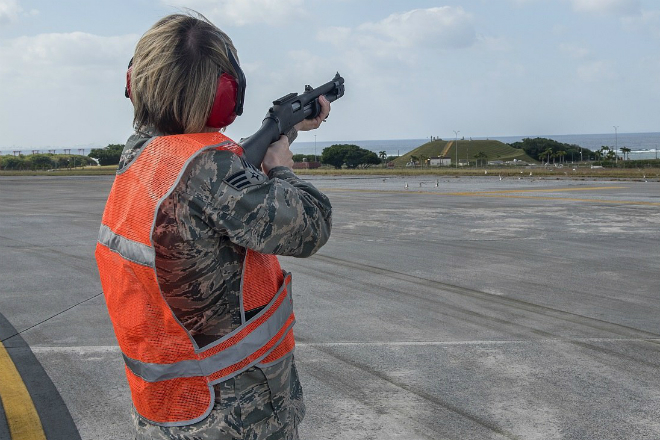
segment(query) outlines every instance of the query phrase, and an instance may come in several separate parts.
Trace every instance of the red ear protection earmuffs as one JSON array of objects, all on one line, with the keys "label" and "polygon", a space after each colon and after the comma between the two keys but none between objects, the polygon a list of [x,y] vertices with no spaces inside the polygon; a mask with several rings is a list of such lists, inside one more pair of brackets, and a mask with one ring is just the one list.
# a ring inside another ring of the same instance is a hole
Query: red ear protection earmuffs
[{"label": "red ear protection earmuffs", "polygon": [[228,58],[238,76],[235,78],[224,72],[218,79],[218,84],[215,98],[206,125],[210,127],[219,128],[226,127],[234,121],[236,116],[240,116],[243,112],[243,107],[246,84],[246,80],[243,72],[228,45],[225,44]]},{"label": "red ear protection earmuffs", "polygon": [[[220,128],[230,125],[235,120],[236,116],[240,116],[243,112],[243,108],[246,83],[245,75],[239,65],[228,45],[226,45],[226,49],[229,60],[237,74],[236,78],[227,73],[223,73],[219,76],[217,86],[216,93],[209,117],[206,123],[207,127]],[[126,77],[125,97],[131,98],[130,82],[132,71],[132,66],[133,60],[131,59],[128,66]]]}]

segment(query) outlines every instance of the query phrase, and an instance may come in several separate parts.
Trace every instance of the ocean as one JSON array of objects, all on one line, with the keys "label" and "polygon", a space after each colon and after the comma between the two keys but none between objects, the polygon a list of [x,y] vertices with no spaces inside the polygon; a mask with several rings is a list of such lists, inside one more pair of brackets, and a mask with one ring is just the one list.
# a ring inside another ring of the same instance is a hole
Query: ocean
[{"label": "ocean", "polygon": [[[630,159],[652,159],[659,158],[660,138],[660,131],[651,133],[619,133],[616,137],[614,133],[602,134],[550,135],[516,136],[473,137],[474,140],[491,139],[498,140],[505,143],[511,143],[519,141],[527,137],[533,138],[540,137],[552,139],[563,143],[574,144],[593,151],[598,150],[601,146],[620,147],[627,147],[632,150],[629,154]],[[294,154],[316,154],[320,156],[323,149],[334,144],[354,144],[377,153],[384,150],[388,156],[402,155],[429,141],[429,138],[421,139],[374,140],[328,141],[306,142],[294,142],[291,149]],[[0,150],[0,154],[14,154],[15,149],[23,154],[31,154],[34,150],[43,153],[54,152],[60,154],[67,152],[75,154],[89,154],[90,148],[71,148],[67,150],[59,147],[45,147],[41,149],[31,148],[17,148]],[[447,140],[453,140],[450,136]]]}]

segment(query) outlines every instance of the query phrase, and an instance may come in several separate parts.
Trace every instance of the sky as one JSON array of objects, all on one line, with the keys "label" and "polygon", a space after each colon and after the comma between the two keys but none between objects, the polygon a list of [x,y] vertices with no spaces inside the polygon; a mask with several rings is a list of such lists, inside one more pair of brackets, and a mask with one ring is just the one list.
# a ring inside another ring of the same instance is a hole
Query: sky
[{"label": "sky", "polygon": [[402,0],[112,0],[0,0],[0,150],[97,147],[124,142],[132,132],[132,104],[124,96],[126,66],[141,35],[163,16],[190,8],[203,14],[232,38],[247,78],[245,112],[226,131],[235,140],[255,133],[273,100],[291,92],[302,93],[306,84],[317,86],[330,80],[337,71],[345,78],[346,96],[333,103],[330,118],[320,129],[299,135],[301,141],[330,141],[441,138],[480,137],[610,133],[615,125],[619,133],[660,132],[660,3],[655,0]]}]

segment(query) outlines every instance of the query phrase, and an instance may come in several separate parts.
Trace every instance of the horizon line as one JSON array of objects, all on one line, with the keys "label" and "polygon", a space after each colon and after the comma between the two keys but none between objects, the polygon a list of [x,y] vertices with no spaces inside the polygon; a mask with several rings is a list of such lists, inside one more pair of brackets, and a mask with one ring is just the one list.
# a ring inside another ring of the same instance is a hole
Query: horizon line
[{"label": "horizon line", "polygon": [[[510,138],[543,138],[571,136],[597,136],[612,135],[612,137],[630,135],[656,134],[660,134],[660,131],[638,132],[606,133],[582,133],[560,134],[515,135],[499,135],[481,136],[483,135],[468,136],[467,138],[480,140],[485,139]],[[95,146],[88,145],[86,146],[78,146],[64,147],[58,146],[28,147],[14,147],[4,148],[0,147],[0,152],[28,151],[57,150],[88,150],[102,148],[106,146],[93,145]],[[317,143],[361,142],[403,141],[425,141],[431,138],[431,135],[426,137],[414,138],[362,139],[326,140],[312,140],[310,141],[298,140],[297,144],[306,143],[310,144]],[[442,140],[454,140],[456,137],[446,137],[439,136],[435,139]],[[463,140],[467,137],[463,136],[459,139]]]}]

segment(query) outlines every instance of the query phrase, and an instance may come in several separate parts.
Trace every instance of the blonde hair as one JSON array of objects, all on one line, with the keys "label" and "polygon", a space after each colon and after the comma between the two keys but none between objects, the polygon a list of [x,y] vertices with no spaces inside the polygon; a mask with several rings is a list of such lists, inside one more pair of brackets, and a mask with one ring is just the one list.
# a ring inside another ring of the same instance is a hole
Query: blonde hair
[{"label": "blonde hair", "polygon": [[131,97],[134,107],[134,126],[138,129],[153,127],[163,134],[179,134],[200,132],[204,130],[215,96],[219,77],[224,71],[236,78],[236,73],[227,55],[227,48],[232,51],[237,60],[235,47],[228,36],[200,14],[191,15],[175,14],[161,19],[143,35],[137,44],[133,60],[130,83]]}]

